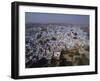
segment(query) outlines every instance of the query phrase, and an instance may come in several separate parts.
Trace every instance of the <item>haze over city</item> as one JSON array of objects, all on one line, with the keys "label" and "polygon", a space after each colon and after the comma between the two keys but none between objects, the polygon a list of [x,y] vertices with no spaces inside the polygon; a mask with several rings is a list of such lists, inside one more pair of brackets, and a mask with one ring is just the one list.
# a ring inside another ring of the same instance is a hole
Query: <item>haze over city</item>
[{"label": "haze over city", "polygon": [[25,17],[26,21],[25,19],[26,24],[33,23],[63,23],[76,24],[85,25],[89,25],[89,15],[80,15],[66,14],[61,14],[47,13],[38,13],[34,12],[36,13],[31,12],[27,12],[25,13]]}]

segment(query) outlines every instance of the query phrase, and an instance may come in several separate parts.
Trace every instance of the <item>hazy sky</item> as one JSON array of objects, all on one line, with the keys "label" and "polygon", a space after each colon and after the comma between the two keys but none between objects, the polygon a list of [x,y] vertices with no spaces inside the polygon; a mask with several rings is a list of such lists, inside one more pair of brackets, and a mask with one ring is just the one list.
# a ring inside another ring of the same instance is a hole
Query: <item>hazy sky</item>
[{"label": "hazy sky", "polygon": [[25,22],[28,23],[66,23],[79,24],[84,24],[89,25],[89,15],[79,15],[65,14],[60,14],[46,13],[37,13],[29,12],[25,12]]}]

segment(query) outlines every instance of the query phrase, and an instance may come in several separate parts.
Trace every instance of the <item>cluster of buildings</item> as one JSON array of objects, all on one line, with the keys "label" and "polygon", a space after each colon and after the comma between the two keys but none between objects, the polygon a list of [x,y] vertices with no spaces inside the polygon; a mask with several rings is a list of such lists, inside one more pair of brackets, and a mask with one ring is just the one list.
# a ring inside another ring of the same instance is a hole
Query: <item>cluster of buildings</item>
[{"label": "cluster of buildings", "polygon": [[[84,27],[77,25],[65,25],[49,24],[34,24],[29,26],[27,25],[26,24],[26,29],[25,42],[26,46],[25,44],[26,52],[25,51],[26,55],[26,61],[25,61],[27,65],[26,67],[29,67],[29,64],[28,64],[30,60],[32,60],[34,56],[38,58],[38,60],[41,60],[43,58],[47,59],[50,66],[51,59],[54,57],[56,58],[54,59],[60,60],[61,56],[62,52],[63,54],[62,50],[65,51],[63,55],[63,57],[69,61],[73,62],[73,65],[78,65],[76,61],[75,59],[78,58],[82,58],[85,54],[85,59],[86,57],[89,61],[89,34],[88,36],[89,31],[87,32],[83,30],[84,28]],[[86,63],[86,65],[90,64],[88,63],[90,62]],[[58,64],[55,66],[59,66],[59,62]],[[77,52],[78,54],[75,53]],[[74,63],[75,61],[76,63]]]}]

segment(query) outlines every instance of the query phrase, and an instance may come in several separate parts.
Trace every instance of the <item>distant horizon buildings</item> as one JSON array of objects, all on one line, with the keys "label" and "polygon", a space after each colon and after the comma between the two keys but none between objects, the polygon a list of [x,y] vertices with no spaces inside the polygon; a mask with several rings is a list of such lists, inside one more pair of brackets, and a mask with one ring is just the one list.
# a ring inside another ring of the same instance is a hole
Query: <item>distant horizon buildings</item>
[{"label": "distant horizon buildings", "polygon": [[52,25],[65,26],[80,26],[89,27],[89,24],[80,24],[68,23],[58,23],[60,22],[56,23],[41,23],[37,22],[35,23],[26,23],[26,25],[32,25],[30,26],[35,25]]}]

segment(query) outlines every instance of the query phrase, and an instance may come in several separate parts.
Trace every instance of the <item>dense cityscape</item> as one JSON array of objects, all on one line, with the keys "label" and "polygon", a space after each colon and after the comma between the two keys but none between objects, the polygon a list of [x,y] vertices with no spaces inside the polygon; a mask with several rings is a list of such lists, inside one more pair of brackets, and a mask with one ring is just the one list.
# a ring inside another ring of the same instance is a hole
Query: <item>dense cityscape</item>
[{"label": "dense cityscape", "polygon": [[43,67],[49,67],[66,66],[74,66],[85,65],[89,65],[89,27],[88,27],[84,25],[63,24],[58,24],[50,23],[44,24],[36,23],[34,24],[26,24],[25,44],[25,51],[26,49],[25,55],[26,53],[25,58],[26,56],[25,62],[26,68]]}]

